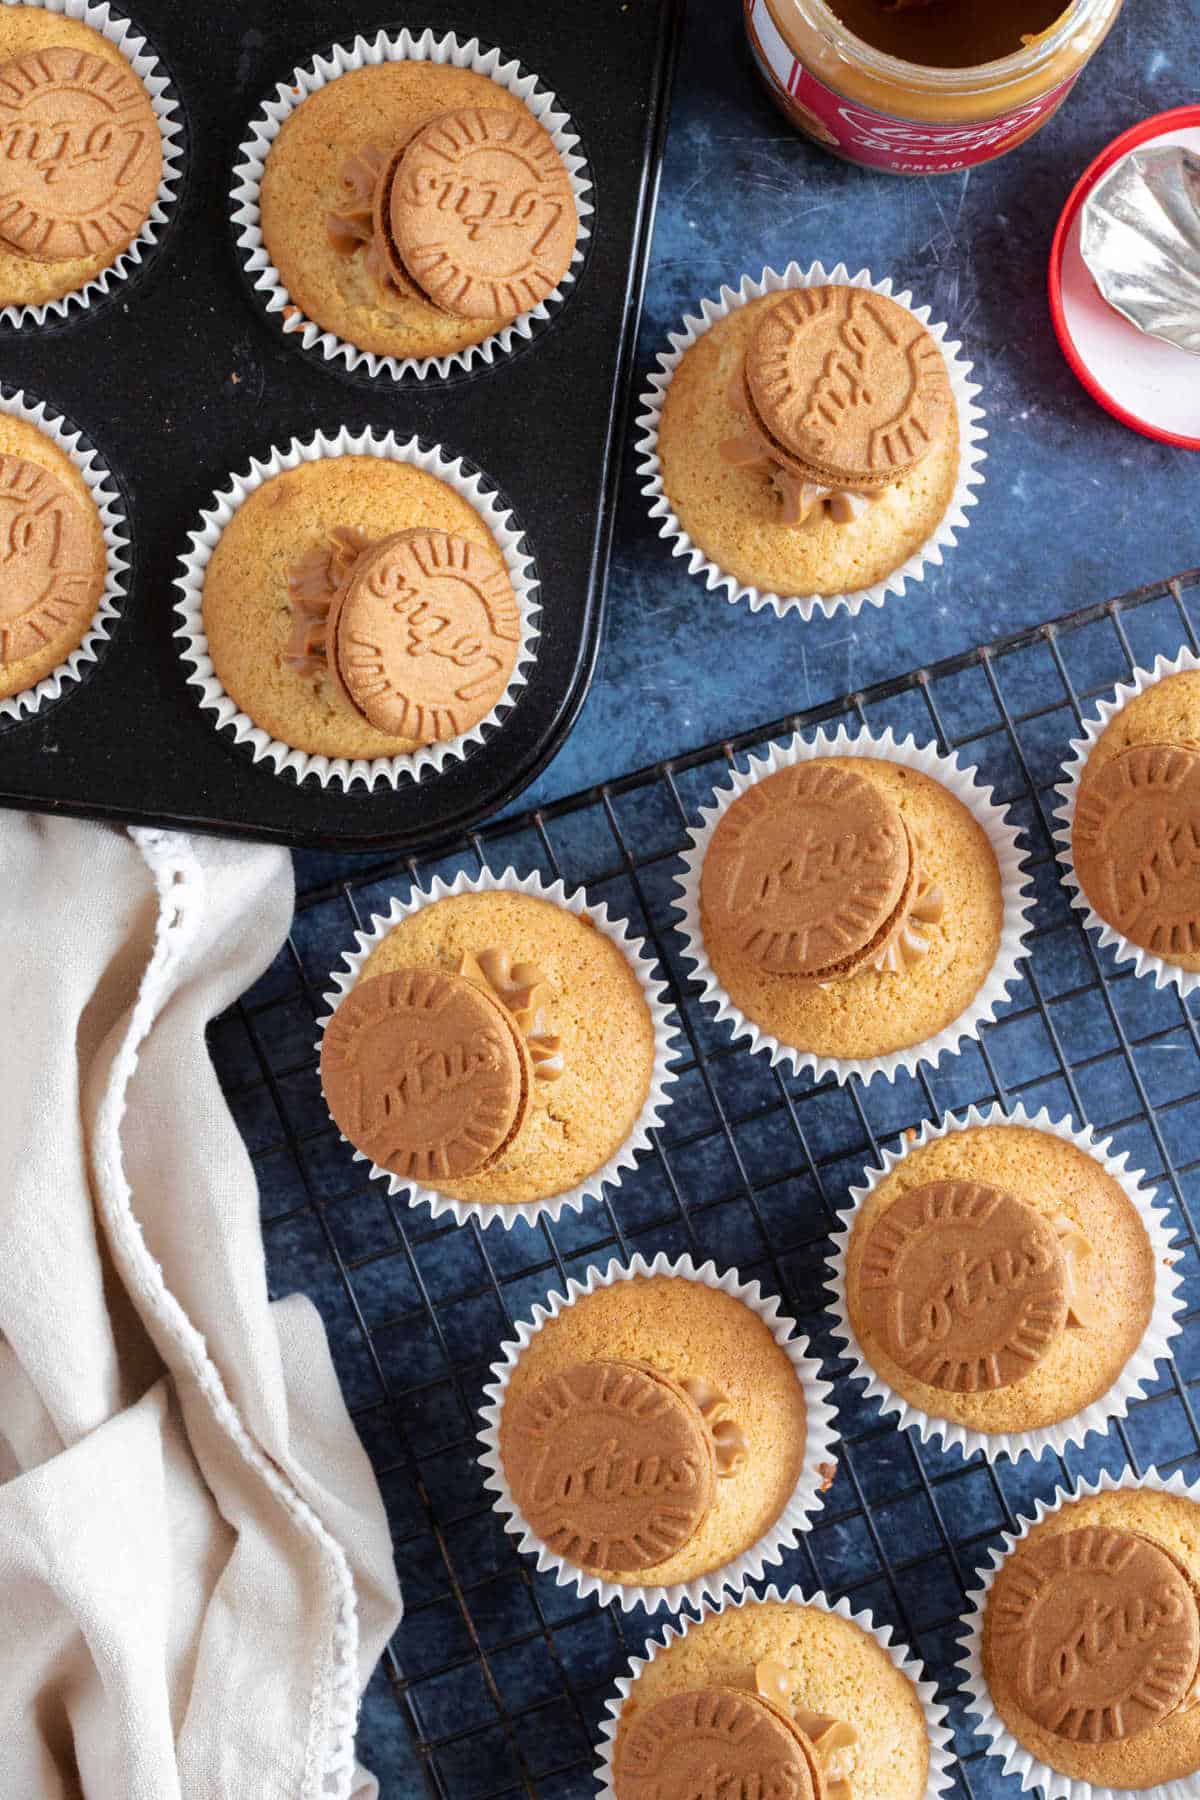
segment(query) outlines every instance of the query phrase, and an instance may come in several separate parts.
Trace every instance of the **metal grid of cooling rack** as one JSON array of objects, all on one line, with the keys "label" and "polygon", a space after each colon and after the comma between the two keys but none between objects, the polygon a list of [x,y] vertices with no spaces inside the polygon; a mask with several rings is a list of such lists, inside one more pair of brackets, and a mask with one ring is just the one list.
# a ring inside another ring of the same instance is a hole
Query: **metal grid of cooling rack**
[{"label": "metal grid of cooling rack", "polygon": [[[379,1775],[384,1799],[429,1793],[447,1800],[581,1800],[594,1792],[592,1745],[613,1679],[663,1623],[578,1601],[518,1556],[488,1505],[475,1456],[476,1414],[489,1361],[517,1318],[592,1262],[668,1250],[738,1269],[780,1295],[835,1378],[843,1445],[838,1475],[813,1526],[775,1578],[850,1599],[894,1627],[925,1661],[952,1710],[961,1800],[993,1800],[1019,1791],[973,1737],[956,1702],[957,1627],[965,1594],[1001,1530],[1064,1479],[1128,1466],[1200,1473],[1200,1268],[1193,1215],[1200,1206],[1200,1007],[1133,977],[1082,931],[1057,876],[1050,832],[1060,760],[1089,702],[1159,654],[1200,647],[1200,570],[486,829],[434,861],[366,865],[362,859],[297,858],[300,898],[290,943],[262,981],[212,1029],[217,1066],[258,1168],[271,1291],[307,1291],[322,1311],[346,1396],[377,1470],[390,1516],[407,1613],[363,1706],[359,1756]],[[371,913],[418,880],[509,863],[585,886],[654,942],[672,987],[687,1052],[656,1149],[606,1202],[539,1227],[450,1227],[395,1202],[353,1162],[322,1107],[311,1041],[328,972]],[[672,881],[687,825],[735,758],[793,730],[856,720],[955,748],[1015,810],[1038,890],[1032,954],[1019,990],[978,1044],[919,1076],[842,1088],[773,1070],[710,1023],[681,967],[671,911]],[[842,1375],[822,1308],[823,1260],[834,1215],[865,1164],[920,1120],[976,1103],[1020,1101],[1089,1122],[1146,1172],[1170,1205],[1189,1306],[1175,1361],[1120,1427],[1076,1453],[992,1469],[900,1434]]]}]

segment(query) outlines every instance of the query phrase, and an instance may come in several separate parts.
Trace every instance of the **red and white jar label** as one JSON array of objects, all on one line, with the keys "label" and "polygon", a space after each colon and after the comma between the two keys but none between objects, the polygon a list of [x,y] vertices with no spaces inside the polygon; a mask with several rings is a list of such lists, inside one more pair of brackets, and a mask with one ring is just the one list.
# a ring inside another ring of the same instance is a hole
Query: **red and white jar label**
[{"label": "red and white jar label", "polygon": [[1057,109],[1074,85],[1078,72],[1046,94],[1000,115],[975,123],[909,120],[850,101],[815,77],[790,50],[763,0],[744,0],[748,37],[760,71],[797,127],[831,150],[856,163],[893,172],[923,174],[949,172],[988,162],[1027,139]]}]

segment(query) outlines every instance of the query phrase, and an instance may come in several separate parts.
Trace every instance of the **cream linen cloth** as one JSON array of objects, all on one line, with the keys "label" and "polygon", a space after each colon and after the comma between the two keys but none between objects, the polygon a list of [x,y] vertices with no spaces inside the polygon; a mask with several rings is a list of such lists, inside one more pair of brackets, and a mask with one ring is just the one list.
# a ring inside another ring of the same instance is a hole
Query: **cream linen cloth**
[{"label": "cream linen cloth", "polygon": [[264,970],[286,935],[294,896],[285,851],[52,819],[0,814],[0,1797],[4,1800],[274,1800],[376,1795],[376,1783],[353,1763],[357,1700],[400,1613],[388,1528],[375,1479],[343,1405],[317,1311],[303,1298],[268,1303],[254,1174],[205,1052],[204,1027]]}]

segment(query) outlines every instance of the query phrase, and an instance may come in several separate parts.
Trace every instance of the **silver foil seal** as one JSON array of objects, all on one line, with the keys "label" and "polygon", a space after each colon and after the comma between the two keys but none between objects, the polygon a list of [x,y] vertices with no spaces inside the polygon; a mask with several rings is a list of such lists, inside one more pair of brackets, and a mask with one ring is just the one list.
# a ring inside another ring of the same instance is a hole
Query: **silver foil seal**
[{"label": "silver foil seal", "polygon": [[1135,149],[1117,162],[1096,185],[1084,204],[1081,231],[1081,254],[1103,298],[1140,330],[1200,356],[1200,156],[1180,145]]}]

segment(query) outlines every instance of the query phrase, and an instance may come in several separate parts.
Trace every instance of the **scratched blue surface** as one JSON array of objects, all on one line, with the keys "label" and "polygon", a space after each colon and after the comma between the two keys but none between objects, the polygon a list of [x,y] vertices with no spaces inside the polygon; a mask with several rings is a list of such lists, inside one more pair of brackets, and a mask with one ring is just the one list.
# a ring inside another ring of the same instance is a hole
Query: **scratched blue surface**
[{"label": "scratched blue surface", "polygon": [[640,340],[641,381],[682,313],[748,271],[817,258],[896,277],[946,320],[975,363],[991,434],[986,486],[970,527],[940,570],[869,618],[782,622],[709,594],[655,536],[628,457],[609,592],[607,628],[595,683],[573,734],[525,801],[549,798],[933,660],[1200,562],[1200,455],[1155,444],[1119,425],[1087,396],[1061,356],[1046,305],[1045,276],[1052,232],[1070,190],[1090,160],[1120,131],[1151,114],[1196,99],[1200,51],[1200,0],[1128,0],[1114,32],[1057,118],[1017,153],[974,171],[920,182],[845,166],[793,135],[763,94],[743,46],[739,6],[732,0],[694,0],[683,44]]}]

